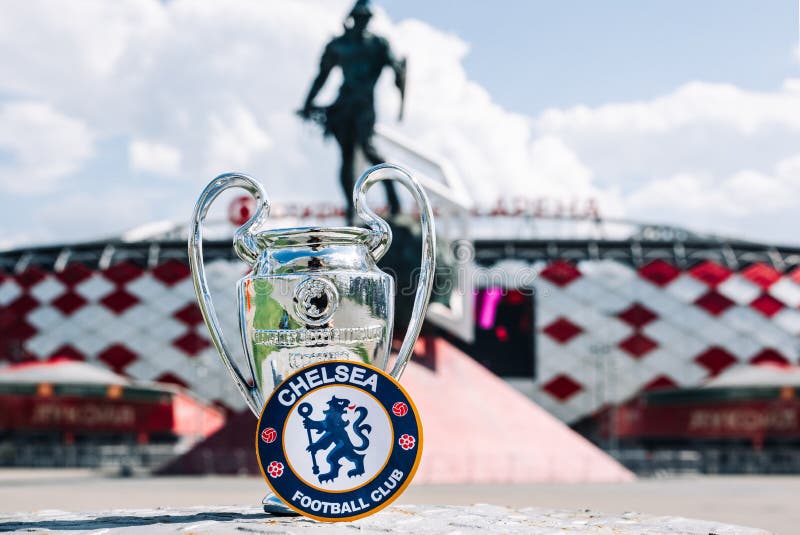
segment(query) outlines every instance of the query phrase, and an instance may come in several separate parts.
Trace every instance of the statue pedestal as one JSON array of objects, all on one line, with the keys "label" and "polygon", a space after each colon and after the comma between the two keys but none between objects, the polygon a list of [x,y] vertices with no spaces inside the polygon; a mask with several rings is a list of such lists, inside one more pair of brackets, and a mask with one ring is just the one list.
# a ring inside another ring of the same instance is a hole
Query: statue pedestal
[{"label": "statue pedestal", "polygon": [[677,517],[660,517],[631,513],[620,515],[605,514],[585,510],[577,511],[530,508],[515,509],[490,505],[453,506],[399,505],[352,523],[336,524],[322,523],[301,517],[274,517],[262,512],[260,507],[243,506],[142,509],[119,509],[95,512],[75,513],[42,509],[35,513],[19,513],[0,516],[0,531],[16,531],[27,533],[57,533],[64,535],[102,529],[103,533],[150,534],[194,533],[202,534],[243,532],[254,533],[347,533],[357,530],[362,534],[387,532],[418,535],[448,533],[496,533],[538,535],[558,533],[562,535],[576,534],[659,535],[679,534],[684,535],[770,535],[764,530]]}]

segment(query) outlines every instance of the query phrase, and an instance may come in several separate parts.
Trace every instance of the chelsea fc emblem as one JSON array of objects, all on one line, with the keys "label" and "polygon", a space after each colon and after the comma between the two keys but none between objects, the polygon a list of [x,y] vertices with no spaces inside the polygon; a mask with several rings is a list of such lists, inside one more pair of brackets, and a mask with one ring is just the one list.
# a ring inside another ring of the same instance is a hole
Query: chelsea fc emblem
[{"label": "chelsea fc emblem", "polygon": [[306,367],[286,379],[273,392],[261,413],[256,438],[256,450],[262,472],[269,486],[291,509],[314,519],[328,521],[349,521],[375,513],[397,498],[410,482],[421,458],[422,428],[416,408],[400,384],[388,374],[372,366],[350,361],[328,361]]}]

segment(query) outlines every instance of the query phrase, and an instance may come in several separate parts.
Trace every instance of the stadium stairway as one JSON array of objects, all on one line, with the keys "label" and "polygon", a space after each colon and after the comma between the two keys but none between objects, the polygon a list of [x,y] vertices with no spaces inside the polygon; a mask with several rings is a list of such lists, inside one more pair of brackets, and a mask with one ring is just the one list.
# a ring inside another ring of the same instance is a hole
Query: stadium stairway
[{"label": "stadium stairway", "polygon": [[[401,381],[417,405],[424,427],[423,458],[415,478],[416,483],[454,484],[469,483],[588,482],[621,482],[633,480],[635,476],[609,456],[442,338],[426,338],[418,341],[414,358],[407,368]],[[260,474],[253,446],[256,420],[248,410],[233,415],[219,431],[158,471],[162,474]]]}]

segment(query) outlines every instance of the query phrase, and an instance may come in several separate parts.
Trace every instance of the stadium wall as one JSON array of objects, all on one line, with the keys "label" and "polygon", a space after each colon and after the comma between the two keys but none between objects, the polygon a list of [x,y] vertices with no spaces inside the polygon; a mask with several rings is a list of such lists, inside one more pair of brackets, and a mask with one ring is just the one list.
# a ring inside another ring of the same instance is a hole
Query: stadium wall
[{"label": "stadium wall", "polygon": [[[579,255],[543,239],[509,255],[513,243],[504,243],[501,252],[491,244],[477,244],[474,261],[478,271],[492,270],[510,274],[526,273],[528,277],[504,280],[529,280],[533,306],[535,357],[531,397],[563,421],[572,424],[612,403],[620,403],[641,391],[670,386],[692,387],[732,366],[769,362],[799,364],[800,355],[800,274],[797,251],[754,246],[741,254],[723,244],[697,245],[697,255],[681,261],[659,251],[677,251],[680,244],[627,243],[610,248],[602,242],[585,242]],[[42,360],[57,356],[73,356],[137,379],[177,384],[228,409],[238,410],[245,406],[211,344],[196,305],[183,242],[152,243],[101,243],[12,251],[0,255],[0,363]],[[239,338],[234,285],[247,269],[233,257],[229,242],[206,244],[208,278],[225,334],[232,342]]]}]

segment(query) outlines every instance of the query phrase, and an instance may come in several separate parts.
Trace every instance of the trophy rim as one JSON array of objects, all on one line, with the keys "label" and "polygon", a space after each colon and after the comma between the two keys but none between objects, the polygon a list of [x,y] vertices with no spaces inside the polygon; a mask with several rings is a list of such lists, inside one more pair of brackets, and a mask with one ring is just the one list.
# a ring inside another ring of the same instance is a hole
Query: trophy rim
[{"label": "trophy rim", "polygon": [[372,238],[372,230],[364,228],[351,226],[335,227],[322,227],[312,226],[310,227],[300,227],[273,229],[262,231],[255,235],[258,244],[262,247],[268,248],[302,246],[345,245],[368,245]]}]

